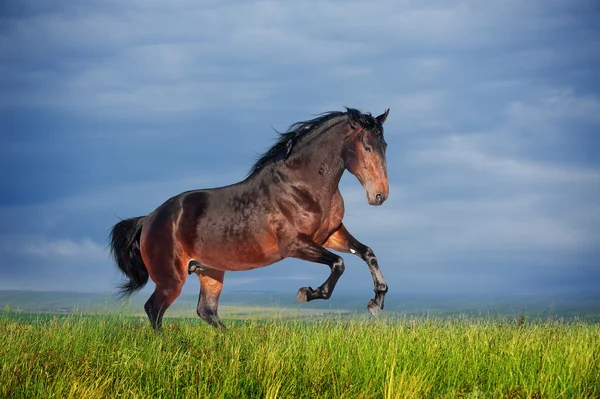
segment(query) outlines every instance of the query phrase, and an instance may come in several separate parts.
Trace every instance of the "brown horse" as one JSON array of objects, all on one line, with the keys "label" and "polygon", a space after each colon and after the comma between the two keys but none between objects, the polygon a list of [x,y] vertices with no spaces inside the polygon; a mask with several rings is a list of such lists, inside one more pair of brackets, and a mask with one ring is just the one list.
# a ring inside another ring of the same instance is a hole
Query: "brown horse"
[{"label": "brown horse", "polygon": [[338,186],[342,175],[346,169],[356,176],[366,191],[367,200],[370,205],[380,205],[387,199],[389,190],[385,154],[387,145],[383,136],[383,125],[390,109],[376,117],[349,108],[346,112],[329,112],[309,121],[294,123],[279,139],[277,143],[257,160],[246,179],[236,184],[218,188],[188,191],[171,198],[147,216],[122,220],[113,227],[110,239],[111,252],[118,266],[129,279],[120,287],[123,295],[128,295],[142,288],[150,277],[157,286],[144,307],[153,327],[159,330],[164,312],[179,295],[188,275],[194,273],[199,276],[200,288],[197,314],[212,326],[223,327],[217,311],[225,272],[248,270],[265,266],[290,257],[328,265],[332,272],[319,288],[301,287],[297,294],[297,302],[329,298],[345,268],[342,258],[326,249],[357,254],[367,263],[373,279],[375,296],[366,307],[376,317],[384,306],[384,297],[388,289],[373,251],[353,237],[343,225],[344,205]]}]

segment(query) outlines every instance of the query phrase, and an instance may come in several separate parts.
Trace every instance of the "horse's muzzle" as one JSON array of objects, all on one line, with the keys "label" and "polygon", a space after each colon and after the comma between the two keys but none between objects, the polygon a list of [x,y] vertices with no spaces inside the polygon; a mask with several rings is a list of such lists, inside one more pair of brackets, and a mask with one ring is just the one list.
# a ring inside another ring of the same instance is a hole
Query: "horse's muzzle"
[{"label": "horse's muzzle", "polygon": [[370,198],[367,194],[367,200],[370,205],[377,206],[382,205],[385,200],[387,199],[387,195],[386,195],[383,193],[377,193],[374,199]]}]

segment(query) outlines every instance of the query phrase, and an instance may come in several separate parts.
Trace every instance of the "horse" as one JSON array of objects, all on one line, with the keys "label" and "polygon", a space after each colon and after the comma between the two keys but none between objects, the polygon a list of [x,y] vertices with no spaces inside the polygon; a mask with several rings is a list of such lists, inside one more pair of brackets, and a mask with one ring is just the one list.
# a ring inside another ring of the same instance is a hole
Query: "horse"
[{"label": "horse", "polygon": [[249,270],[270,265],[285,258],[296,258],[329,266],[331,275],[316,290],[309,286],[299,288],[296,298],[297,302],[306,302],[318,299],[329,299],[345,268],[343,259],[327,249],[358,255],[366,262],[373,279],[375,296],[367,304],[368,312],[377,317],[384,307],[384,299],[388,289],[374,252],[351,235],[343,224],[344,204],[338,185],[345,169],[356,176],[365,190],[368,203],[375,206],[383,204],[389,193],[383,125],[388,116],[389,108],[377,117],[347,107],[345,112],[334,111],[321,114],[313,119],[292,124],[268,151],[259,157],[243,181],[223,187],[186,191],[169,199],[148,215],[121,220],[112,227],[110,235],[110,253],[127,280],[119,286],[121,295],[128,296],[144,287],[150,277],[155,284],[155,289],[144,306],[152,327],[160,331],[164,313],[180,294],[187,277],[196,273],[200,282],[197,315],[213,327],[225,327],[218,315],[218,303],[226,272]]}]

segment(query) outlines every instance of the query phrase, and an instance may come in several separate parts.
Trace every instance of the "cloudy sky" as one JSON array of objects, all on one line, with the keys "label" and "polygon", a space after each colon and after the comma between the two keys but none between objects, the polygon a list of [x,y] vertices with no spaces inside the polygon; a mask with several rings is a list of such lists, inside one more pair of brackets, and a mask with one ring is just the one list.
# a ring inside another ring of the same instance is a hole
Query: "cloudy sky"
[{"label": "cloudy sky", "polygon": [[[383,207],[369,207],[361,186],[351,174],[344,177],[341,184],[347,210],[345,224],[354,235],[375,250],[392,292],[557,293],[599,292],[600,272],[600,7],[596,0],[418,1],[293,2],[113,0],[90,2],[3,0],[0,9],[0,289],[112,291],[121,278],[106,249],[108,232],[118,218],[148,214],[168,198],[185,190],[229,184],[243,179],[257,154],[271,146],[277,130],[321,112],[352,107],[376,114],[392,108],[385,126],[391,195]],[[225,291],[276,289],[293,293],[300,285],[318,285],[328,276],[328,267],[287,259],[269,268],[226,275]],[[346,255],[347,267],[337,289],[371,295],[372,283],[366,266],[357,258]],[[198,292],[198,281],[193,275],[184,287],[187,292]]]}]

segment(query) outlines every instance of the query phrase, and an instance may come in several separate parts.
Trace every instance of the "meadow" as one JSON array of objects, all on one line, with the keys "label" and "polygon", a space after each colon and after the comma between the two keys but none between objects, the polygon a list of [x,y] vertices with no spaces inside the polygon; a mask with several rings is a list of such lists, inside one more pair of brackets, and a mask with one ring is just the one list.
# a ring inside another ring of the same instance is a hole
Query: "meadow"
[{"label": "meadow", "polygon": [[49,314],[24,314],[5,309],[0,315],[0,360],[0,398],[115,398],[168,398],[179,397],[216,398],[600,398],[600,326],[596,323],[573,320],[485,317],[465,317],[389,316],[378,319],[354,316],[307,317],[271,314],[268,318],[249,317],[246,321],[225,318],[228,330],[215,330],[196,318],[166,318],[163,333],[154,333],[145,318],[116,313],[55,315]]}]

